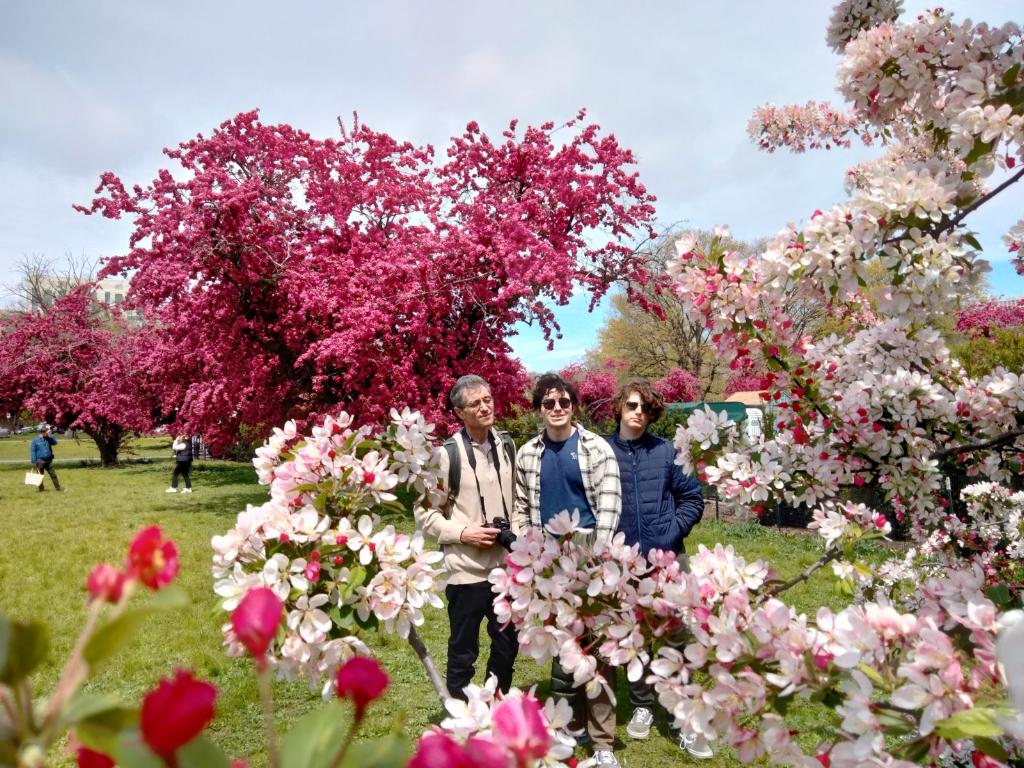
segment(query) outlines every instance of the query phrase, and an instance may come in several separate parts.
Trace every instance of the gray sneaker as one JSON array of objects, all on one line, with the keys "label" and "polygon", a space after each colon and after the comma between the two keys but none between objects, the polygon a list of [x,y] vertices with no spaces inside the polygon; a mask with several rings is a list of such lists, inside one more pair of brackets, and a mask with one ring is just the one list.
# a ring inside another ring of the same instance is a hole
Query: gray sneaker
[{"label": "gray sneaker", "polygon": [[594,752],[593,759],[593,765],[598,766],[605,766],[609,768],[621,768],[619,762],[612,751],[608,750],[598,750]]},{"label": "gray sneaker", "polygon": [[692,733],[680,733],[678,740],[679,747],[695,758],[700,759],[709,759],[714,756],[714,752],[710,747],[706,739],[702,734]]},{"label": "gray sneaker", "polygon": [[654,719],[654,715],[652,711],[644,707],[639,707],[635,709],[631,719],[626,729],[627,734],[634,739],[646,739],[649,735]]}]

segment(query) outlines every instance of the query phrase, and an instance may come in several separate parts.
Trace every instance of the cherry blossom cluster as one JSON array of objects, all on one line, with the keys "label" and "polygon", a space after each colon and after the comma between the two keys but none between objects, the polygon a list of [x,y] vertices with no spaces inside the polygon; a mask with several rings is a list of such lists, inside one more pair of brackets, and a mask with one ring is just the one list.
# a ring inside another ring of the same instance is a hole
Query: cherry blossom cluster
[{"label": "cherry blossom cluster", "polygon": [[949,511],[921,547],[921,555],[925,558],[939,556],[943,565],[955,564],[966,559],[980,567],[989,586],[1004,585],[1018,601],[1024,588],[1024,492],[1015,492],[1003,486],[990,482],[980,482],[966,487],[961,492],[964,508],[963,512]]},{"label": "cherry blossom cluster", "polygon": [[[935,756],[959,740],[950,721],[957,713],[998,701],[996,656],[997,606],[984,594],[985,576],[979,567],[955,569],[915,584],[920,603],[912,614],[885,600],[865,602],[835,613],[822,607],[814,618],[799,614],[776,596],[782,586],[763,563],[745,561],[729,547],[699,548],[683,571],[674,554],[652,550],[647,557],[616,539],[606,546],[591,548],[589,536],[578,528],[578,518],[564,513],[548,525],[547,534],[527,531],[514,545],[503,568],[491,573],[499,616],[516,624],[524,651],[540,662],[555,656],[590,693],[605,685],[597,660],[625,669],[630,680],[646,675],[675,722],[735,748],[742,762],[768,757],[776,764],[815,766],[827,760],[834,766],[901,765],[925,756]],[[805,752],[781,716],[790,702],[801,697],[828,698],[835,713],[835,738]],[[861,505],[846,505],[815,516],[833,545],[886,533],[888,523]],[[955,646],[950,633],[960,633]],[[886,740],[886,732],[902,739]]]},{"label": "cherry blossom cluster", "polygon": [[569,729],[572,713],[570,704],[564,699],[550,699],[542,705],[532,693],[513,688],[506,694],[496,694],[497,679],[492,676],[484,686],[471,685],[466,688],[467,701],[448,699],[445,705],[449,715],[437,728],[427,732],[419,741],[416,755],[409,764],[411,768],[428,768],[439,765],[458,765],[467,768],[489,768],[506,765],[563,768],[571,763],[576,741]]},{"label": "cherry blossom cluster", "polygon": [[895,21],[903,11],[901,0],[844,0],[835,6],[826,35],[826,41],[836,53],[841,53],[848,42],[856,37],[862,30],[871,28],[883,23]]},{"label": "cherry blossom cluster", "polygon": [[755,110],[748,124],[748,133],[761,149],[772,152],[784,146],[797,153],[812,149],[839,147],[848,148],[852,143],[852,137],[856,137],[869,146],[873,140],[872,132],[863,129],[862,120],[844,114],[825,102],[811,101],[804,105],[790,105],[779,107],[772,104],[763,105]]},{"label": "cherry blossom cluster", "polygon": [[[441,553],[426,549],[421,532],[408,535],[380,522],[382,512],[411,514],[406,505],[437,505],[440,501],[440,476],[433,429],[419,413],[392,409],[390,426],[378,433],[370,426],[355,428],[348,414],[325,418],[309,435],[300,435],[292,421],[275,431],[253,460],[261,483],[270,485],[270,499],[239,514],[234,529],[213,538],[215,591],[230,612],[251,589],[265,586],[286,603],[282,631],[271,647],[270,664],[285,678],[305,677],[313,684],[325,678],[324,696],[329,695],[337,666],[354,653],[369,653],[356,634],[380,621],[386,630],[407,638],[412,627],[422,625],[424,606],[441,607],[439,592],[442,586]],[[230,623],[223,629],[230,654],[241,654],[242,648]]]}]

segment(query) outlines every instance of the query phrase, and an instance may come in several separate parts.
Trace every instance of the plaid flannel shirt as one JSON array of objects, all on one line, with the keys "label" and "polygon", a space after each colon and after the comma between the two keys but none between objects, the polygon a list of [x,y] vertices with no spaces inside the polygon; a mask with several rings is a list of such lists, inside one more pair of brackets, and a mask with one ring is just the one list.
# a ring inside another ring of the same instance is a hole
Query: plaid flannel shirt
[{"label": "plaid flannel shirt", "polygon": [[[597,543],[608,543],[617,529],[621,512],[621,492],[618,462],[610,446],[605,439],[577,425],[576,429],[579,435],[579,464],[586,497],[596,520],[595,539]],[[540,510],[541,459],[545,447],[542,433],[523,445],[517,454],[517,462],[513,516],[521,530],[531,527],[542,530]]]}]

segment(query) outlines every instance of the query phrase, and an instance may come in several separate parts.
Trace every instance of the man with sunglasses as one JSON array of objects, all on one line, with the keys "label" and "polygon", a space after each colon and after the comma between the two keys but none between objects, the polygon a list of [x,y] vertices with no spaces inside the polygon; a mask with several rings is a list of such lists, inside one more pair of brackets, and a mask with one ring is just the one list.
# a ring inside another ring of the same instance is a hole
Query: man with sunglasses
[{"label": "man with sunglasses", "polygon": [[[678,553],[682,567],[686,567],[684,540],[703,515],[703,495],[699,484],[675,463],[676,453],[670,442],[649,433],[648,427],[664,414],[665,398],[644,378],[634,378],[625,382],[612,400],[612,411],[618,421],[618,430],[607,438],[618,460],[622,489],[622,510],[618,530],[625,533],[627,545],[638,544],[642,554],[657,549]],[[647,670],[640,679],[629,683],[629,698],[634,711],[626,732],[634,739],[647,739],[654,719],[654,709],[657,699],[653,687],[645,681]],[[711,758],[713,753],[702,735],[690,733],[677,734],[678,744],[695,758]]]},{"label": "man with sunglasses", "polygon": [[[464,428],[451,440],[459,466],[458,488],[440,508],[417,513],[417,525],[428,536],[437,540],[444,551],[448,580],[446,591],[450,626],[446,678],[446,684],[451,697],[468,700],[463,688],[471,684],[479,651],[480,623],[486,619],[491,644],[486,676],[496,675],[500,691],[507,692],[511,686],[514,662],[518,652],[517,634],[511,625],[501,627],[496,616],[488,576],[491,570],[503,564],[505,550],[498,544],[501,530],[490,524],[497,518],[511,522],[514,451],[505,445],[505,436],[494,431],[495,406],[489,384],[479,376],[467,375],[457,380],[448,397]],[[442,476],[448,478],[447,488],[452,489],[454,475],[451,454],[446,450],[441,452]]]},{"label": "man with sunglasses", "polygon": [[[514,512],[515,523],[521,530],[530,527],[541,530],[558,512],[578,510],[582,527],[590,530],[597,545],[609,542],[618,527],[621,507],[618,463],[609,445],[603,438],[572,422],[579,404],[578,392],[573,384],[550,372],[539,377],[532,394],[532,401],[544,424],[544,430],[521,447],[517,463]],[[552,663],[551,695],[569,700],[574,710],[573,729],[586,728],[586,739],[594,743],[594,765],[618,768],[619,764],[612,751],[615,734],[615,710],[610,691],[603,688],[596,698],[588,698],[582,690],[574,687],[572,674],[566,671],[556,660]]]}]

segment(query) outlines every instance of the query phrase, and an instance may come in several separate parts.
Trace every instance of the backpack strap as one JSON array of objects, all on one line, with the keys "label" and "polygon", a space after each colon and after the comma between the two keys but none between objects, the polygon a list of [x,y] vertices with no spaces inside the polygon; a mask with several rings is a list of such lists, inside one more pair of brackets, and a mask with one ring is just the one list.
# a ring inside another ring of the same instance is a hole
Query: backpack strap
[{"label": "backpack strap", "polygon": [[516,455],[516,447],[513,439],[509,433],[505,431],[498,431],[497,433],[505,450],[508,461],[514,472]]},{"label": "backpack strap", "polygon": [[443,447],[447,453],[449,460],[447,489],[449,496],[449,502],[446,506],[447,513],[446,518],[450,515],[451,506],[454,502],[454,497],[458,495],[461,477],[461,458],[456,439],[454,436],[446,439],[443,443]]}]

